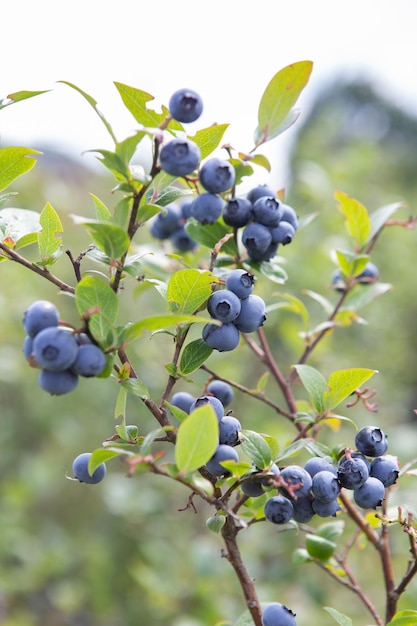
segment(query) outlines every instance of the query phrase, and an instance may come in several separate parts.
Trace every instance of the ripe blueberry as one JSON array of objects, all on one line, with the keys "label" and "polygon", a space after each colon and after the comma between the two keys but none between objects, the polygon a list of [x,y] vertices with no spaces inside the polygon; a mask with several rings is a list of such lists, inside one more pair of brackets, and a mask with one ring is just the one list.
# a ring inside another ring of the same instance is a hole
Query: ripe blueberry
[{"label": "ripe blueberry", "polygon": [[237,453],[234,447],[224,444],[219,444],[214,454],[208,462],[207,461],[206,467],[210,474],[214,476],[220,476],[224,475],[228,473],[227,470],[219,463],[226,461],[233,461],[238,462],[239,458]]},{"label": "ripe blueberry", "polygon": [[207,392],[218,398],[225,407],[231,404],[234,396],[234,391],[230,384],[224,381],[220,380],[212,380],[207,387]]},{"label": "ripe blueberry", "polygon": [[28,335],[33,338],[38,332],[48,327],[57,326],[59,321],[59,313],[55,305],[48,301],[43,300],[39,300],[32,303],[25,312],[23,318],[23,326],[27,334]]},{"label": "ripe blueberry", "polygon": [[186,138],[175,138],[164,145],[160,152],[160,164],[162,169],[169,174],[173,176],[185,176],[192,173],[198,166],[201,156],[199,147],[192,141]]},{"label": "ripe blueberry", "polygon": [[228,275],[226,279],[226,288],[234,293],[242,300],[246,299],[253,291],[254,285],[255,280],[254,275],[242,269],[236,269],[231,271]]},{"label": "ripe blueberry", "polygon": [[372,426],[367,426],[360,429],[357,433],[355,439],[355,444],[359,452],[367,456],[374,457],[381,456],[386,452],[388,445],[387,437],[380,428]]},{"label": "ripe blueberry", "polygon": [[258,328],[263,325],[266,319],[265,302],[261,297],[255,294],[248,295],[248,297],[241,301],[241,306],[240,313],[233,322],[236,328],[240,331],[246,333],[254,332]]},{"label": "ripe blueberry", "polygon": [[214,318],[225,323],[231,322],[237,318],[241,310],[241,301],[236,294],[229,290],[225,289],[220,289],[212,293],[207,302],[207,309],[210,315]]},{"label": "ripe blueberry", "polygon": [[193,90],[183,88],[174,92],[170,98],[168,107],[171,117],[177,121],[184,123],[190,123],[196,121],[200,116],[203,110],[203,103],[199,94]]},{"label": "ripe blueberry", "polygon": [[202,332],[202,337],[205,343],[210,347],[220,352],[231,351],[235,349],[238,345],[240,340],[240,335],[239,331],[232,321],[231,323],[218,325],[209,323],[204,326]]},{"label": "ripe blueberry", "polygon": [[229,189],[234,185],[235,179],[235,170],[229,161],[214,157],[204,162],[200,168],[198,175],[200,183],[209,193],[218,194],[222,193]]},{"label": "ripe blueberry", "polygon": [[80,453],[74,460],[72,466],[73,473],[75,478],[84,483],[92,484],[96,484],[103,480],[106,474],[106,465],[103,463],[98,466],[95,470],[92,475],[88,471],[88,463],[92,453]]},{"label": "ripe blueberry", "polygon": [[38,381],[39,385],[44,391],[48,392],[52,395],[63,395],[73,390],[78,385],[78,376],[69,369],[62,371],[54,371],[42,370],[39,372]]},{"label": "ripe blueberry", "polygon": [[245,198],[235,198],[229,199],[223,209],[223,219],[226,224],[235,228],[239,228],[247,225],[251,218],[252,204]]},{"label": "ripe blueberry", "polygon": [[279,496],[274,496],[267,501],[264,507],[264,513],[267,520],[275,524],[284,524],[288,522],[292,518],[293,514],[293,505],[291,501],[286,497],[282,495],[277,495]]},{"label": "ripe blueberry", "polygon": [[106,363],[106,357],[103,351],[97,346],[93,344],[85,344],[78,347],[77,355],[71,367],[73,372],[84,377],[94,377],[99,375],[104,370]]},{"label": "ripe blueberry", "polygon": [[267,605],[264,609],[262,615],[262,626],[296,626],[295,614],[288,608],[284,605],[279,603],[274,602]]},{"label": "ripe blueberry", "polygon": [[353,490],[353,494],[354,500],[359,507],[366,509],[376,509],[376,507],[381,505],[385,495],[385,488],[382,482],[377,478],[371,476],[357,488]]},{"label": "ripe blueberry", "polygon": [[202,193],[196,196],[193,201],[191,207],[191,214],[196,220],[202,224],[211,224],[217,221],[222,213],[224,202],[221,196],[207,192],[208,193]]},{"label": "ripe blueberry", "polygon": [[49,327],[42,330],[35,336],[33,344],[33,350],[34,358],[41,368],[54,371],[62,371],[67,369],[72,366],[77,356],[78,348],[76,341],[72,333],[60,327]]}]

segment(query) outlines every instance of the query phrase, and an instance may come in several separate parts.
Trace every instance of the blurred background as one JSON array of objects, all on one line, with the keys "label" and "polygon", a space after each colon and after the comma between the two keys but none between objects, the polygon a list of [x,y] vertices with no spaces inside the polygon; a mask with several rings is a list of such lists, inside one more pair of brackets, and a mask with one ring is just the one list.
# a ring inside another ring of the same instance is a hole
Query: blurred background
[{"label": "blurred background", "polygon": [[[255,9],[245,3],[211,3],[196,14],[195,2],[159,3],[157,7],[121,1],[110,10],[97,2],[74,2],[58,15],[54,3],[15,3],[5,9],[10,26],[2,46],[9,52],[0,77],[1,97],[23,89],[52,89],[49,93],[5,109],[0,112],[0,146],[23,145],[42,151],[35,168],[8,189],[18,193],[8,205],[40,211],[48,200],[60,214],[64,225],[64,246],[77,254],[89,245],[88,235],[72,226],[71,213],[93,216],[92,192],[111,207],[119,200],[112,191],[114,184],[89,150],[110,147],[104,127],[80,95],[55,81],[69,79],[94,97],[122,140],[135,128],[111,84],[114,79],[150,92],[165,105],[172,91],[186,84],[200,91],[206,108],[199,127],[215,122],[231,124],[227,137],[237,149],[250,150],[259,100],[268,81],[285,64],[308,58],[314,62],[313,74],[299,102],[302,113],[294,127],[262,149],[274,165],[270,175],[257,170],[256,179],[285,190],[286,201],[303,217],[318,214],[282,253],[289,278],[285,286],[259,280],[257,292],[273,305],[278,291],[287,291],[306,302],[316,323],[322,320],[322,310],[302,292],[311,289],[336,301],[329,284],[334,267],[331,250],[350,246],[333,194],[338,189],[362,202],[371,211],[397,200],[405,204],[395,217],[404,220],[417,212],[417,83],[414,72],[416,4],[400,0],[396,3],[370,3],[294,2],[291,7],[264,1]],[[54,286],[9,261],[1,264],[0,317],[0,621],[6,626],[214,626],[224,620],[234,621],[243,610],[242,595],[227,560],[220,558],[221,540],[204,526],[211,511],[201,502],[197,512],[183,511],[189,494],[181,487],[148,475],[128,479],[116,461],[109,464],[106,480],[92,488],[66,479],[76,454],[97,448],[114,430],[113,409],[117,394],[117,384],[101,379],[84,380],[70,395],[52,398],[38,388],[36,371],[29,369],[21,352],[23,311],[35,298],[55,301],[64,319],[77,322],[72,298],[58,294]],[[382,279],[394,288],[361,312],[367,323],[335,330],[315,353],[311,363],[326,375],[344,367],[368,367],[380,370],[369,384],[377,392],[378,412],[372,415],[359,405],[347,413],[361,425],[376,423],[388,433],[390,450],[404,464],[416,455],[416,272],[416,232],[394,227],[384,231],[372,255]],[[263,601],[283,601],[297,613],[297,625],[336,623],[320,608],[327,604],[351,616],[355,626],[373,623],[354,595],[311,567],[291,568],[291,553],[301,543],[297,534],[259,523],[239,537],[243,554]],[[292,313],[278,310],[269,315],[266,330],[284,373],[302,351],[301,322]],[[166,336],[157,335],[132,345],[132,360],[156,400],[165,385]],[[271,410],[236,392],[232,408],[244,427],[272,434],[284,445],[293,433]],[[227,355],[213,354],[207,364],[220,374],[252,388],[261,373],[246,347]],[[120,320],[136,319],[164,309],[160,296],[128,287],[121,297]],[[381,613],[381,583],[370,546],[352,560]],[[415,477],[404,477],[392,496],[392,505],[405,504],[416,510]],[[142,405],[130,397],[127,420],[146,432],[155,426]],[[399,528],[392,533],[396,575],[406,569],[408,544]],[[339,432],[325,432],[328,444],[353,445],[354,429],[344,424]],[[201,370],[177,387],[197,394],[208,377]],[[71,265],[64,254],[54,269],[64,280],[73,281]],[[416,608],[416,580],[401,601],[400,608]],[[270,381],[266,391],[275,398],[277,393]]]}]

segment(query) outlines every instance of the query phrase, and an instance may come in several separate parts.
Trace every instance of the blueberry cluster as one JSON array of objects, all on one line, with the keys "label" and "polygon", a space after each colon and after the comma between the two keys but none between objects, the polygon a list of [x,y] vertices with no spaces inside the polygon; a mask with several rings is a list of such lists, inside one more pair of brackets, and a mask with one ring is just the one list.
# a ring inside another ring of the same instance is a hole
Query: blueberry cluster
[{"label": "blueberry cluster", "polygon": [[213,407],[219,423],[219,440],[217,448],[214,454],[205,466],[210,474],[216,477],[221,476],[227,473],[225,469],[220,463],[224,461],[232,460],[237,462],[239,459],[235,448],[240,442],[238,433],[242,430],[240,421],[236,418],[229,414],[225,413],[225,409],[232,401],[234,396],[232,387],[224,381],[218,380],[212,380],[207,387],[207,394],[196,398],[189,393],[184,391],[174,393],[170,401],[171,404],[183,410],[187,413],[190,413],[197,408],[209,404]]},{"label": "blueberry cluster", "polygon": [[221,352],[236,349],[240,339],[240,333],[250,333],[262,326],[266,319],[265,301],[259,296],[252,293],[254,286],[254,275],[242,269],[235,269],[228,274],[225,284],[225,289],[220,289],[212,293],[207,302],[207,310],[212,318],[222,323],[221,324],[209,323],[203,326],[202,337],[206,344],[212,348]]},{"label": "blueberry cluster", "polygon": [[38,381],[41,388],[53,395],[61,395],[72,391],[77,385],[79,376],[88,377],[93,377],[98,375],[103,371],[106,364],[106,356],[100,348],[91,342],[90,338],[84,333],[78,334],[67,328],[59,325],[60,316],[57,308],[50,301],[38,300],[31,304],[25,312],[23,318],[23,325],[26,335],[23,345],[23,353],[31,366],[40,368]]},{"label": "blueberry cluster", "polygon": [[236,228],[242,228],[242,242],[251,260],[257,262],[268,261],[275,256],[279,245],[286,245],[291,243],[299,226],[298,217],[294,209],[280,201],[273,189],[266,185],[258,185],[250,190],[245,197],[240,198],[236,197],[229,199],[223,211],[223,219],[225,223]]},{"label": "blueberry cluster", "polygon": [[186,221],[190,216],[191,201],[186,201],[180,205],[174,202],[166,206],[163,212],[158,213],[151,224],[150,231],[151,235],[157,239],[162,240],[170,240],[174,248],[181,252],[186,252],[194,250],[197,244],[188,233],[185,228]]},{"label": "blueberry cluster", "polygon": [[386,434],[377,426],[365,426],[357,432],[355,440],[356,450],[347,450],[336,466],[331,460],[320,457],[312,457],[302,466],[296,464],[287,466],[280,470],[276,465],[272,466],[268,474],[255,472],[243,481],[241,487],[243,494],[255,498],[265,492],[264,488],[273,485],[277,486],[278,494],[268,499],[264,508],[265,518],[274,524],[284,524],[292,519],[300,523],[307,523],[315,515],[322,517],[336,516],[337,512],[341,510],[338,500],[342,488],[353,491],[353,500],[360,508],[375,509],[382,504],[385,494],[385,489],[395,484],[399,474],[399,467],[397,458],[386,453],[388,444]]},{"label": "blueberry cluster", "polygon": [[75,458],[73,462],[72,467],[74,478],[83,483],[90,484],[96,484],[102,481],[106,474],[106,467],[105,463],[101,463],[94,471],[91,475],[88,470],[88,465],[91,453],[86,452],[80,454]]}]

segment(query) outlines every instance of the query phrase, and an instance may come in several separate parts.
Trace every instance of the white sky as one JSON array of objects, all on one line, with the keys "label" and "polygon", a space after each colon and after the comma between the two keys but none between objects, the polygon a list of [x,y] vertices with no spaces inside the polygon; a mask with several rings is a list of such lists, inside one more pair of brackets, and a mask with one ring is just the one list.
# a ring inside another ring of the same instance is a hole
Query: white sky
[{"label": "white sky", "polygon": [[[2,6],[0,99],[15,91],[51,89],[51,93],[8,107],[0,112],[0,141],[3,146],[11,143],[35,148],[47,142],[76,155],[94,148],[112,148],[111,140],[100,120],[79,94],[56,81],[66,80],[74,83],[95,98],[120,140],[133,133],[135,122],[124,106],[113,84],[117,81],[142,89],[155,96],[155,106],[168,101],[172,92],[185,85],[199,92],[204,100],[204,113],[195,126],[201,128],[214,122],[231,124],[224,139],[240,150],[249,151],[257,119],[257,107],[264,88],[275,73],[287,64],[306,59],[313,60],[314,66],[310,81],[298,103],[305,112],[317,88],[333,76],[366,76],[375,81],[394,99],[417,114],[417,1],[410,0],[351,0],[344,2],[333,0],[211,0],[204,2],[181,0],[74,0],[64,3],[53,0],[15,0]],[[281,156],[292,136],[289,130],[262,150],[279,170]],[[90,154],[82,157],[86,164],[95,163],[95,157]],[[274,181],[280,178],[280,172],[274,171]]]}]

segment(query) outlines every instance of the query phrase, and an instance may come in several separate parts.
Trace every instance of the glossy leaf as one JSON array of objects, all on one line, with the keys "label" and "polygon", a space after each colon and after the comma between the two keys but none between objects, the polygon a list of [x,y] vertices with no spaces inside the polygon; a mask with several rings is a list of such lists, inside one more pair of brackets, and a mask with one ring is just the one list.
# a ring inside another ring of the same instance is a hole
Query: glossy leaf
[{"label": "glossy leaf", "polygon": [[[256,143],[261,143],[258,137],[262,137],[264,141],[275,137],[280,131],[284,130],[295,121],[291,116],[291,111],[295,104],[300,94],[308,82],[312,69],[313,65],[311,61],[302,61],[291,64],[285,67],[275,74],[267,86],[263,94],[259,105],[258,116],[258,129],[255,134],[257,138]],[[286,124],[284,123],[290,115],[290,122]]]},{"label": "glossy leaf", "polygon": [[175,314],[168,314],[166,315],[152,316],[126,326],[122,334],[122,342],[129,342],[138,338],[142,335],[144,331],[157,331],[174,326],[185,324],[197,323],[204,324],[208,323],[212,321],[209,317],[201,317],[189,315]]},{"label": "glossy leaf", "polygon": [[218,420],[213,408],[209,405],[205,405],[194,410],[180,425],[178,430],[175,451],[175,459],[177,467],[182,474],[186,474],[194,471],[205,465],[213,455],[217,447],[218,443],[219,431]]},{"label": "glossy leaf", "polygon": [[24,147],[8,147],[0,149],[0,191],[8,187],[14,180],[32,169],[36,163],[36,159],[33,158],[33,155],[41,154],[39,151]]},{"label": "glossy leaf", "polygon": [[212,284],[219,281],[210,271],[200,271],[196,269],[186,269],[175,272],[171,277],[168,283],[167,292],[167,298],[170,309],[174,312],[184,314],[192,314],[207,301],[212,292]]},{"label": "glossy leaf", "polygon": [[47,203],[39,216],[39,222],[42,230],[38,233],[38,244],[41,260],[39,264],[46,265],[53,263],[57,258],[57,254],[61,247],[62,243],[61,235],[63,231],[63,227],[58,214],[49,202]]}]

